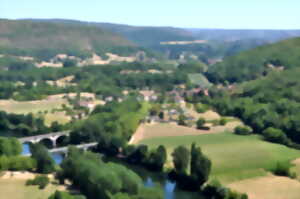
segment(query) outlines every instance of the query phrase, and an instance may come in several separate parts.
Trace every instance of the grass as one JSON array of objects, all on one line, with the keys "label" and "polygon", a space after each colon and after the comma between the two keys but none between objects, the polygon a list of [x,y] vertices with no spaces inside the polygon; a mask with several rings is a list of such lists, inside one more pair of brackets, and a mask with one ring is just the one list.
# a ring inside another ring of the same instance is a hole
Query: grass
[{"label": "grass", "polygon": [[169,156],[169,161],[171,161],[170,154],[176,146],[183,145],[190,147],[190,146],[194,141],[201,147],[203,151],[212,161],[213,166],[211,179],[216,178],[225,184],[253,177],[264,176],[268,174],[266,170],[274,167],[277,162],[284,162],[293,160],[300,157],[300,151],[288,148],[284,146],[263,141],[257,136],[240,136],[229,133],[221,133],[217,134],[205,134],[197,136],[162,137],[149,139],[143,141],[139,144],[145,144],[151,147],[155,147],[162,144],[166,146]]},{"label": "grass", "polygon": [[46,187],[46,188],[42,190],[38,189],[38,186],[25,186],[26,180],[20,179],[0,179],[0,199],[48,199],[49,196],[55,192],[58,188],[57,186],[51,184]]}]

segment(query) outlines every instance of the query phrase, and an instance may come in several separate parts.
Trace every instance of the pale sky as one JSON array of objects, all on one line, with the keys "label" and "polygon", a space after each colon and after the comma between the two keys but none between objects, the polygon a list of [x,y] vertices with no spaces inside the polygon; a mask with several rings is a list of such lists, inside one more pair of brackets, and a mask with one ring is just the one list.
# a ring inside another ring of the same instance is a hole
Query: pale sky
[{"label": "pale sky", "polygon": [[73,19],[85,21],[118,23],[131,25],[160,26],[191,27],[196,28],[216,28],[239,29],[300,29],[300,0],[104,0],[7,0],[0,0],[0,18],[18,19],[21,18],[56,18]]}]

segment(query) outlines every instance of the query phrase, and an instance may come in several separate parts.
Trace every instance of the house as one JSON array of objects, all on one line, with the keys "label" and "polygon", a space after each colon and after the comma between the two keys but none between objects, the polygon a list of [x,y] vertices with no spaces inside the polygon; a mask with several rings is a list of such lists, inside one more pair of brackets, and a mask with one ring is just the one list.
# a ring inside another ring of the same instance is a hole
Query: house
[{"label": "house", "polygon": [[87,101],[79,101],[79,106],[82,107],[88,108],[90,110],[94,109],[95,105],[93,102]]},{"label": "house", "polygon": [[142,97],[144,101],[155,101],[159,98],[158,97],[153,90],[141,90],[143,91],[139,91],[139,93]]}]

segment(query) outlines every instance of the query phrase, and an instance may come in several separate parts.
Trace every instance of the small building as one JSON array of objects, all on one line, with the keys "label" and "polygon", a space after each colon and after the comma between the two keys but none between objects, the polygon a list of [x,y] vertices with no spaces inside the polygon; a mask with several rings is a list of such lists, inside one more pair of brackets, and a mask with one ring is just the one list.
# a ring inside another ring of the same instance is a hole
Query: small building
[{"label": "small building", "polygon": [[155,101],[159,98],[158,97],[153,90],[142,90],[144,91],[139,91],[139,93],[142,97],[144,101]]}]

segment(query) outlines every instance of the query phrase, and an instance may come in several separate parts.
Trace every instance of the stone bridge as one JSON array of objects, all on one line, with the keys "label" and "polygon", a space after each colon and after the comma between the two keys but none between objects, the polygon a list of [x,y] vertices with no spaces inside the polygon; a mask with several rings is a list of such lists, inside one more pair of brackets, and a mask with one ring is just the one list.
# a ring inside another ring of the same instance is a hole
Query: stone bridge
[{"label": "stone bridge", "polygon": [[61,132],[53,133],[39,135],[35,136],[21,138],[18,140],[22,143],[37,143],[42,141],[43,140],[50,140],[52,143],[52,145],[55,149],[57,142],[57,141],[60,137],[64,137],[69,136],[70,131],[65,131]]},{"label": "stone bridge", "polygon": [[[79,149],[83,149],[85,151],[90,148],[97,146],[98,143],[96,142],[92,142],[94,143],[90,143],[78,145],[72,145],[70,146],[74,146]],[[68,146],[64,147],[63,147],[47,150],[51,153],[60,153],[67,154],[68,150]]]},{"label": "stone bridge", "polygon": [[[79,149],[83,149],[85,151],[90,148],[97,146],[98,143],[96,142],[92,142],[94,143],[89,143],[78,145],[69,145],[72,146],[73,146]],[[60,153],[66,155],[68,151],[68,148],[69,146],[65,146],[67,147],[62,147],[53,149],[49,149],[47,150],[51,153]],[[24,154],[24,156],[31,156],[30,152],[29,154]]]}]

